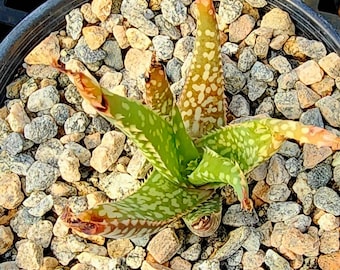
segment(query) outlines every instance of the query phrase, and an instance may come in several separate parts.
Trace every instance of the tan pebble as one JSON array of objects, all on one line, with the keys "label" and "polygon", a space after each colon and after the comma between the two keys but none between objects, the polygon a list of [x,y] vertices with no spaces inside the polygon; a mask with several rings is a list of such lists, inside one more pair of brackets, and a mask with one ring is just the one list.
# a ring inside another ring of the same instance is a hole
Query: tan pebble
[{"label": "tan pebble", "polygon": [[150,0],[149,2],[149,6],[151,10],[156,11],[161,9],[160,4],[162,0]]},{"label": "tan pebble", "polygon": [[106,20],[109,15],[110,15],[112,6],[112,0],[93,0],[91,5],[92,11],[98,18],[102,22]]},{"label": "tan pebble", "polygon": [[244,270],[250,270],[255,269],[263,264],[265,256],[265,252],[262,250],[256,251],[258,252],[248,251],[244,252],[242,259],[242,263],[243,267]]},{"label": "tan pebble", "polygon": [[81,6],[80,10],[83,15],[85,20],[89,23],[94,24],[98,22],[98,19],[95,13],[93,13],[92,8],[90,3],[86,3]]},{"label": "tan pebble", "polygon": [[84,36],[86,43],[89,47],[91,50],[95,50],[101,47],[105,41],[108,35],[108,32],[103,28],[99,26],[87,26],[82,29],[83,36]]},{"label": "tan pebble", "polygon": [[12,247],[14,239],[14,236],[12,232],[10,227],[5,227],[7,226],[0,225],[0,255],[4,254],[5,253]]},{"label": "tan pebble", "polygon": [[24,109],[23,105],[21,103],[17,102],[11,106],[9,114],[6,119],[8,122],[11,128],[14,132],[23,133],[25,125],[30,123],[30,120],[27,114]]},{"label": "tan pebble", "polygon": [[331,231],[327,231],[323,232],[320,238],[320,252],[324,254],[329,254],[333,252],[338,251],[340,247],[339,238],[339,230],[338,228]]},{"label": "tan pebble", "polygon": [[[153,55],[151,51],[143,51],[133,48],[131,48],[127,53],[124,62],[126,70],[130,71],[132,76],[136,77],[136,78],[148,71],[152,61],[152,55]],[[144,59],[141,62],[140,59]]]},{"label": "tan pebble", "polygon": [[130,28],[126,30],[126,36],[131,47],[142,50],[146,50],[151,44],[151,41],[149,37],[139,30],[135,28]]},{"label": "tan pebble", "polygon": [[170,263],[171,269],[176,270],[191,270],[192,265],[191,264],[191,263],[178,256],[176,256],[176,257],[172,259]]},{"label": "tan pebble", "polygon": [[112,91],[114,88],[115,87],[119,85],[122,80],[123,76],[123,74],[122,73],[113,71],[114,72],[108,72],[104,73],[99,82],[102,87],[110,91]]},{"label": "tan pebble", "polygon": [[40,88],[44,88],[48,86],[54,86],[56,87],[57,85],[57,81],[53,79],[45,78],[41,80],[40,84]]},{"label": "tan pebble", "polygon": [[319,219],[317,220],[317,224],[319,225],[321,230],[328,231],[334,230],[334,229],[338,228],[340,224],[339,225],[339,220],[340,218],[333,215],[329,213],[323,213]]},{"label": "tan pebble", "polygon": [[9,113],[8,109],[6,108],[8,107],[3,106],[5,107],[0,108],[0,119],[5,120]]},{"label": "tan pebble", "polygon": [[60,140],[60,141],[62,144],[66,144],[70,142],[79,142],[84,138],[85,134],[83,133],[71,133],[73,134],[68,134],[61,137]]},{"label": "tan pebble", "polygon": [[56,258],[52,257],[45,257],[44,256],[43,261],[41,268],[38,270],[54,270],[59,264],[58,260]]},{"label": "tan pebble", "polygon": [[313,60],[309,60],[298,66],[295,70],[297,75],[300,81],[306,85],[310,85],[314,83],[319,82],[322,80],[324,73],[323,71],[317,63],[317,62]]},{"label": "tan pebble", "polygon": [[303,154],[304,152],[303,159],[303,166],[306,168],[312,168],[324,160],[328,157],[333,153],[330,147],[322,147],[318,148],[317,146],[309,144],[304,144],[303,149]]},{"label": "tan pebble", "polygon": [[269,47],[270,39],[264,36],[258,36],[256,39],[254,49],[255,54],[261,59],[262,59],[266,58],[269,50]]},{"label": "tan pebble", "polygon": [[77,43],[77,42],[78,41],[74,40],[69,36],[61,37],[60,35],[59,40],[59,42],[62,49],[66,49],[69,50],[73,48],[74,48]]},{"label": "tan pebble", "polygon": [[236,21],[232,22],[229,26],[229,41],[231,42],[238,43],[247,37],[247,36],[253,29],[255,25],[255,21],[253,17],[247,14],[240,16]]},{"label": "tan pebble", "polygon": [[129,239],[112,239],[108,241],[107,245],[108,255],[112,258],[121,258],[126,256],[129,252],[133,250],[134,246],[133,245]]},{"label": "tan pebble", "polygon": [[90,150],[91,149],[95,148],[99,145],[101,140],[101,136],[99,132],[95,132],[97,133],[90,134],[86,136],[85,135],[84,141],[85,147]]},{"label": "tan pebble", "polygon": [[288,225],[287,225],[282,222],[279,222],[274,225],[274,227],[271,236],[270,235],[271,246],[278,248],[279,247],[282,245],[282,239],[283,237],[287,232],[289,228]]},{"label": "tan pebble", "polygon": [[286,41],[288,40],[289,36],[290,35],[285,34],[281,34],[277,36],[272,39],[269,45],[270,47],[271,48],[275,50],[281,50]]},{"label": "tan pebble", "polygon": [[129,47],[130,45],[126,34],[126,30],[124,26],[118,25],[117,25],[113,27],[113,34],[115,38],[118,43],[118,44],[121,49],[125,49]]},{"label": "tan pebble", "polygon": [[318,259],[318,263],[320,268],[323,270],[339,270],[340,260],[340,251],[337,251],[330,254],[325,255],[321,255]]},{"label": "tan pebble", "polygon": [[274,30],[272,35],[276,36],[281,34],[294,35],[295,33],[295,28],[294,24],[291,19],[288,12],[282,10],[278,8],[274,8],[268,12],[262,17],[261,26],[262,27],[272,28]]},{"label": "tan pebble", "polygon": [[268,196],[268,194],[270,187],[266,182],[262,180],[263,181],[258,181],[255,186],[253,190],[252,195],[253,195],[261,199],[262,201],[270,203],[271,201]]},{"label": "tan pebble", "polygon": [[89,116],[94,117],[98,115],[98,112],[87,100],[83,99],[81,104],[82,108],[86,114],[91,115]]},{"label": "tan pebble", "polygon": [[70,270],[96,270],[96,268],[92,266],[87,265],[89,264],[78,263],[76,264],[73,266],[72,266]]},{"label": "tan pebble", "polygon": [[109,202],[109,199],[104,192],[98,191],[94,191],[96,192],[91,193],[87,195],[86,195],[88,206],[88,208],[92,208],[97,205],[100,204],[104,203]]},{"label": "tan pebble", "polygon": [[22,184],[18,175],[14,173],[11,173],[7,172],[5,173],[1,173],[0,176],[0,206],[1,206],[7,209],[14,209],[19,206],[24,199],[24,194],[21,189]]},{"label": "tan pebble", "polygon": [[295,88],[297,91],[298,97],[301,108],[308,108],[312,106],[321,98],[318,94],[308,87],[301,82],[299,81],[295,83]]},{"label": "tan pebble", "polygon": [[340,77],[340,56],[334,52],[332,52],[319,60],[319,64],[321,67],[326,73],[327,74],[334,79],[335,79],[338,77]]},{"label": "tan pebble", "polygon": [[320,82],[315,83],[311,85],[311,88],[322,97],[327,96],[332,94],[335,83],[334,79],[329,76],[326,75]]}]

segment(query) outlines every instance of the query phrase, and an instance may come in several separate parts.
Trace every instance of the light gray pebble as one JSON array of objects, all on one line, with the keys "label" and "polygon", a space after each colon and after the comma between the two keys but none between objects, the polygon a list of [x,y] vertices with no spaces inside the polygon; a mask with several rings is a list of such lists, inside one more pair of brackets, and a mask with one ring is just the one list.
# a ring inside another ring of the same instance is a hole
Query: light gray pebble
[{"label": "light gray pebble", "polygon": [[50,111],[51,116],[52,116],[57,124],[57,125],[62,126],[63,126],[65,122],[74,112],[74,110],[69,105],[61,103],[58,103],[53,106]]},{"label": "light gray pebble", "polygon": [[270,160],[268,171],[266,179],[267,184],[271,185],[284,183],[288,183],[290,179],[290,176],[287,171],[285,167],[285,162],[284,158],[280,155],[279,154],[275,154]]},{"label": "light gray pebble", "polygon": [[144,235],[144,236],[136,238],[132,238],[131,240],[134,244],[135,246],[146,247],[148,243],[150,240],[150,235]]},{"label": "light gray pebble", "polygon": [[75,54],[83,63],[88,64],[92,64],[105,59],[107,55],[107,54],[103,49],[91,50],[88,46],[83,37],[81,37],[78,42],[74,49]]},{"label": "light gray pebble", "polygon": [[175,48],[173,53],[174,57],[175,57],[184,62],[190,52],[192,52],[192,51],[194,47],[194,38],[192,37],[187,36],[180,39],[176,42]]},{"label": "light gray pebble", "polygon": [[282,201],[280,202],[286,201],[289,197],[291,192],[290,191],[287,185],[288,184],[282,183],[280,184],[275,184],[270,186],[268,192],[268,199],[272,201]]},{"label": "light gray pebble", "polygon": [[199,262],[195,263],[192,269],[193,270],[220,270],[220,264],[219,260],[215,259],[209,259],[211,260],[206,260]]},{"label": "light gray pebble", "polygon": [[[81,104],[83,100],[78,91],[75,85],[73,84],[69,84],[65,89],[65,94],[64,94],[66,101],[70,103],[70,104],[79,105]],[[70,116],[72,115],[71,113]]]},{"label": "light gray pebble", "polygon": [[81,145],[75,142],[70,142],[65,145],[65,148],[71,150],[79,160],[81,164],[82,164],[85,166],[89,166],[90,164],[91,152],[87,149]]},{"label": "light gray pebble", "polygon": [[240,249],[237,251],[229,257],[226,260],[227,266],[228,264],[228,269],[229,269],[233,266],[235,267],[240,265],[244,252],[243,249]]},{"label": "light gray pebble", "polygon": [[76,214],[84,211],[87,210],[88,206],[87,200],[85,196],[73,196],[68,199],[70,209],[71,209],[73,213],[77,213]]},{"label": "light gray pebble", "polygon": [[257,60],[257,57],[252,47],[245,47],[242,51],[239,57],[238,62],[238,69],[242,71],[243,72],[250,70]]},{"label": "light gray pebble", "polygon": [[39,89],[31,94],[28,99],[27,104],[27,109],[32,112],[37,112],[45,110],[50,109],[56,104],[59,102],[60,96],[59,98],[59,93],[55,86],[49,86]]},{"label": "light gray pebble", "polygon": [[231,23],[237,19],[241,14],[242,13],[243,5],[241,1],[237,0],[222,0],[219,7],[218,14],[220,16],[221,20],[220,25],[224,26]]},{"label": "light gray pebble", "polygon": [[16,263],[18,267],[25,269],[40,269],[43,263],[43,248],[39,245],[32,241],[28,240],[23,240],[23,242],[19,245],[18,249],[18,253],[16,259]]},{"label": "light gray pebble", "polygon": [[171,82],[176,82],[180,80],[182,76],[181,75],[181,68],[183,64],[181,61],[174,57],[174,58],[167,62],[166,69],[166,73]]},{"label": "light gray pebble", "polygon": [[141,266],[145,256],[146,256],[146,252],[145,251],[142,247],[138,246],[137,246],[127,255],[126,260],[126,265],[131,268],[134,269],[139,269]]},{"label": "light gray pebble", "polygon": [[68,246],[67,239],[66,237],[53,237],[52,241],[50,246],[53,253],[56,258],[58,259],[59,263],[65,266],[67,266],[74,258],[76,254],[76,253],[71,252]]},{"label": "light gray pebble", "polygon": [[55,167],[57,166],[57,163],[60,155],[64,149],[64,147],[61,142],[57,139],[53,138],[39,145],[35,154],[35,158],[36,160],[41,162],[46,163]]},{"label": "light gray pebble", "polygon": [[338,100],[332,96],[326,96],[317,101],[315,104],[316,107],[319,108],[322,115],[329,124],[334,127],[340,127],[340,101]]},{"label": "light gray pebble", "polygon": [[78,112],[74,114],[69,118],[65,121],[64,128],[66,134],[79,133],[84,132],[86,129],[89,123],[89,119],[88,118],[84,112]]},{"label": "light gray pebble", "polygon": [[83,25],[83,16],[79,8],[75,8],[77,9],[73,9],[70,13],[65,16],[66,22],[66,31],[69,36],[74,40],[78,40],[80,38]]},{"label": "light gray pebble", "polygon": [[14,132],[12,132],[5,138],[2,144],[1,149],[7,151],[8,154],[12,156],[14,156],[19,153],[23,151],[25,140],[22,134]]},{"label": "light gray pebble", "polygon": [[302,207],[298,204],[294,202],[290,201],[286,202],[275,202],[270,204],[267,213],[268,220],[272,221],[273,222],[277,222],[284,221],[293,217],[299,214],[301,210]]},{"label": "light gray pebble", "polygon": [[168,36],[173,40],[177,40],[181,38],[181,33],[179,29],[166,20],[163,16],[164,15],[157,15],[155,18],[155,23],[159,29],[159,34],[162,35]]},{"label": "light gray pebble", "polygon": [[299,119],[303,111],[301,110],[299,102],[297,92],[296,90],[293,90],[285,92],[280,92],[276,94],[275,93],[274,101],[277,108],[287,119],[296,120],[294,119]]},{"label": "light gray pebble", "polygon": [[53,227],[53,225],[51,221],[47,220],[41,220],[36,223],[35,223],[28,229],[27,236],[28,239],[40,245],[44,248],[48,248],[51,241],[53,232],[52,233]]},{"label": "light gray pebble", "polygon": [[286,57],[280,55],[275,57],[274,56],[271,60],[270,58],[269,64],[276,70],[281,74],[290,72],[292,70],[292,66],[291,65],[287,59]]},{"label": "light gray pebble", "polygon": [[53,205],[53,200],[52,195],[48,195],[39,202],[35,207],[31,208],[28,210],[30,214],[37,217],[41,217],[45,215],[46,213],[52,209]]},{"label": "light gray pebble", "polygon": [[330,165],[328,164],[323,163],[319,164],[310,170],[307,174],[307,181],[308,185],[314,189],[317,189],[321,187],[325,187],[332,178],[332,169]]},{"label": "light gray pebble", "polygon": [[200,243],[196,243],[192,245],[187,249],[183,252],[181,253],[181,257],[186,260],[191,261],[195,261],[199,259],[201,252],[201,250],[202,248]]},{"label": "light gray pebble", "polygon": [[214,254],[213,259],[224,260],[231,256],[233,254],[238,250],[239,250],[241,246],[244,242],[249,236],[252,230],[248,227],[243,226],[234,230],[229,233],[229,238],[225,244],[217,250],[218,251]]},{"label": "light gray pebble", "polygon": [[301,116],[299,120],[302,123],[306,125],[313,125],[319,127],[324,128],[324,124],[322,116],[320,111],[319,108],[311,108],[313,109],[309,109],[301,114]]},{"label": "light gray pebble", "polygon": [[248,94],[250,101],[254,101],[260,98],[265,92],[267,88],[267,83],[250,78],[247,82]]},{"label": "light gray pebble", "polygon": [[59,170],[56,168],[48,164],[40,162],[41,161],[37,161],[32,164],[27,173],[26,180],[26,192],[30,193],[31,192],[33,191],[44,190],[51,186],[57,179],[60,175]]},{"label": "light gray pebble", "polygon": [[261,8],[267,5],[267,1],[265,0],[244,0],[248,3],[253,7],[257,8]]},{"label": "light gray pebble", "polygon": [[275,105],[273,99],[270,97],[265,97],[258,107],[255,111],[256,116],[257,115],[262,114],[268,114],[269,116],[273,116],[275,108]]},{"label": "light gray pebble", "polygon": [[246,83],[246,78],[244,74],[236,67],[233,64],[229,63],[224,63],[223,66],[224,79],[225,83],[225,88],[229,93],[234,95],[238,93],[242,90]]},{"label": "light gray pebble", "polygon": [[42,115],[44,116],[34,118],[31,122],[24,127],[24,136],[35,143],[38,144],[42,143],[56,136],[58,131],[58,128],[55,122],[51,116],[47,115]]},{"label": "light gray pebble", "polygon": [[274,74],[272,70],[266,65],[261,62],[257,61],[256,61],[252,67],[250,71],[252,77],[260,81],[269,82],[273,81],[274,77]]},{"label": "light gray pebble", "polygon": [[95,116],[97,117],[92,117],[91,122],[86,129],[86,133],[89,134],[97,133],[98,132],[101,134],[105,134],[105,133],[110,131],[111,130],[111,126],[109,122],[104,118],[100,116]]},{"label": "light gray pebble", "polygon": [[104,59],[104,63],[108,66],[112,67],[116,70],[120,70],[124,68],[124,66],[122,54],[121,50],[117,41],[110,40],[106,40],[102,47],[102,49],[106,52],[106,56]]},{"label": "light gray pebble", "polygon": [[323,210],[336,216],[340,216],[340,199],[339,195],[335,191],[328,187],[320,187],[316,192],[313,199],[314,205],[318,208]]},{"label": "light gray pebble", "polygon": [[41,218],[32,216],[28,211],[28,208],[24,207],[23,208],[19,210],[16,214],[10,221],[10,225],[12,229],[17,235],[18,237],[25,238],[27,237],[27,233],[29,228],[34,224],[40,220],[40,219]]},{"label": "light gray pebble", "polygon": [[135,0],[123,0],[121,6],[121,14],[127,19],[129,23],[143,32],[147,35],[150,36],[154,36],[158,35],[159,31],[157,26],[150,20],[144,17],[143,13],[147,9],[148,5],[149,4],[145,1]]},{"label": "light gray pebble", "polygon": [[169,37],[164,35],[157,35],[159,36],[155,36],[152,40],[153,45],[155,49],[157,58],[164,61],[169,60],[171,59],[174,51],[174,46],[173,41],[171,41]]},{"label": "light gray pebble", "polygon": [[30,208],[34,207],[39,204],[39,202],[47,196],[45,192],[41,191],[33,191],[29,196],[28,198],[23,201],[23,205],[26,207]]},{"label": "light gray pebble", "polygon": [[278,87],[279,89],[290,90],[288,89],[292,89],[295,87],[295,83],[299,80],[298,79],[296,72],[293,70],[290,72],[281,74],[277,79]]},{"label": "light gray pebble", "polygon": [[242,210],[240,204],[235,204],[230,206],[225,214],[222,219],[222,223],[225,225],[234,227],[249,226],[255,225],[259,220],[257,213],[254,211],[250,212]]},{"label": "light gray pebble", "polygon": [[284,258],[277,253],[271,249],[268,249],[265,256],[265,263],[269,268],[271,270],[290,270],[291,268],[289,262]]},{"label": "light gray pebble", "polygon": [[71,235],[67,235],[67,244],[71,252],[78,253],[84,251],[86,248],[86,244],[79,236]]},{"label": "light gray pebble", "polygon": [[184,22],[186,20],[187,16],[187,9],[183,3],[179,0],[163,0],[160,5],[162,13],[165,19],[172,24],[172,25],[177,26]]},{"label": "light gray pebble", "polygon": [[233,96],[231,101],[229,105],[229,109],[236,117],[240,117],[249,116],[250,114],[250,106],[249,102],[241,95],[239,94]]},{"label": "light gray pebble", "polygon": [[253,227],[250,227],[251,231],[250,235],[248,237],[241,246],[250,252],[255,252],[259,251],[261,245],[262,235],[260,232]]},{"label": "light gray pebble", "polygon": [[232,56],[236,54],[239,48],[238,44],[230,42],[226,42],[222,45],[221,50],[221,54],[225,54],[229,56]]},{"label": "light gray pebble", "polygon": [[301,152],[301,150],[298,144],[294,142],[286,141],[285,141],[281,147],[278,153],[279,154],[286,157],[296,157],[296,158],[300,156]]},{"label": "light gray pebble", "polygon": [[27,154],[23,154],[21,153],[9,158],[10,159],[5,162],[9,162],[9,167],[10,171],[19,175],[23,175],[26,176],[28,171],[28,170],[34,162],[34,158],[31,156]]},{"label": "light gray pebble", "polygon": [[285,167],[290,176],[295,177],[301,172],[303,168],[302,161],[301,159],[298,159],[294,157],[287,159],[285,163]]},{"label": "light gray pebble", "polygon": [[302,232],[307,232],[307,231],[310,226],[312,221],[311,217],[307,216],[303,214],[301,214],[284,221],[284,223],[290,227],[293,227],[298,229]]}]

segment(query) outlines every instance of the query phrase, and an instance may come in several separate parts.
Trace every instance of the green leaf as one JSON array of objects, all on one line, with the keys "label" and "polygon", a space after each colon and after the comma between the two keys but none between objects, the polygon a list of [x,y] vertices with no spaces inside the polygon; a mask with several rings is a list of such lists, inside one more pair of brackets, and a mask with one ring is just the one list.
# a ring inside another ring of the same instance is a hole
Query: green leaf
[{"label": "green leaf", "polygon": [[169,181],[163,178],[157,171],[153,171],[149,177],[139,190],[126,198],[116,202],[102,204],[81,213],[77,216],[67,210],[62,216],[62,220],[70,227],[76,230],[87,234],[96,235],[102,235],[109,238],[131,238],[153,233],[157,232],[163,227],[175,220],[190,212],[200,204],[208,199],[212,196],[213,190],[209,190],[184,188]]}]

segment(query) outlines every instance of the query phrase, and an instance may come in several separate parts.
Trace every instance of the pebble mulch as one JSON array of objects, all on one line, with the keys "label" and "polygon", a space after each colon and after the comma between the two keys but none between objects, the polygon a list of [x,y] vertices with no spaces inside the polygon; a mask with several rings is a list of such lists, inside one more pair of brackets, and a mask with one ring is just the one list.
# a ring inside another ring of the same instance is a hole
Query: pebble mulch
[{"label": "pebble mulch", "polygon": [[[26,73],[7,86],[5,107],[0,110],[0,270],[32,269],[65,269],[77,270],[114,269],[173,270],[266,269],[274,270],[307,269],[335,270],[340,266],[339,235],[340,198],[340,152],[333,153],[328,147],[317,148],[308,144],[301,147],[296,142],[286,142],[279,152],[249,175],[250,188],[256,207],[253,213],[243,213],[231,188],[225,187],[226,204],[221,226],[215,235],[204,239],[189,233],[180,222],[177,229],[168,228],[155,235],[136,239],[105,239],[100,236],[73,235],[57,218],[67,204],[75,213],[85,210],[96,204],[122,198],[137,189],[149,168],[147,161],[122,133],[115,129],[82,100],[75,88],[64,75],[50,67],[35,65],[25,65]],[[259,10],[267,4],[266,0],[216,0],[219,27],[221,31],[223,67],[230,117],[245,117],[265,113],[274,117],[298,120],[304,123],[324,127],[340,135],[340,56],[333,52],[328,53],[322,42],[295,35],[295,27],[288,13],[276,7],[262,16]],[[56,33],[62,49],[61,61],[65,62],[74,58],[83,62],[91,72],[99,78],[101,85],[116,93],[138,99],[142,99],[144,87],[141,77],[149,66],[153,51],[165,65],[172,91],[178,94],[182,88],[191,59],[196,25],[191,0],[121,0],[94,0],[71,11],[66,17],[66,29]]]}]

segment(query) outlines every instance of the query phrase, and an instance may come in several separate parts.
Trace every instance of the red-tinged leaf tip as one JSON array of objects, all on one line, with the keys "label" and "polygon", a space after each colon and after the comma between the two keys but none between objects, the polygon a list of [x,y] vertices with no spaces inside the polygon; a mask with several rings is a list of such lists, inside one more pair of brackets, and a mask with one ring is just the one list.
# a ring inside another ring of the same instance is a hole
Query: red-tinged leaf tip
[{"label": "red-tinged leaf tip", "polygon": [[253,203],[251,199],[249,197],[248,190],[243,187],[242,189],[243,197],[241,200],[241,208],[244,210],[251,212],[253,209]]}]

